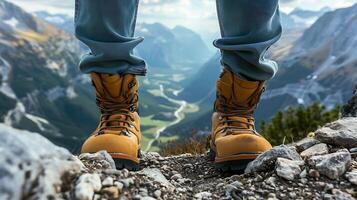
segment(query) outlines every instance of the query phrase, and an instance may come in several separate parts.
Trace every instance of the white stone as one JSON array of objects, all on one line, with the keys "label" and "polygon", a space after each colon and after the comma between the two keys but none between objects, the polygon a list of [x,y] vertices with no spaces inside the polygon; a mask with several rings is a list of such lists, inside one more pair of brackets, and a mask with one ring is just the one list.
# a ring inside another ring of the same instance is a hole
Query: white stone
[{"label": "white stone", "polygon": [[114,183],[114,181],[112,177],[109,176],[105,178],[102,183],[103,186],[112,186]]},{"label": "white stone", "polygon": [[276,167],[276,171],[277,175],[288,180],[293,180],[301,173],[301,169],[300,166],[304,165],[304,162],[302,161],[293,161],[288,159],[282,158],[278,158],[277,160]]},{"label": "white stone", "polygon": [[312,156],[308,161],[309,165],[313,167],[319,171],[319,173],[324,175],[332,179],[337,179],[346,172],[347,169],[351,161],[351,156],[348,150],[347,149],[343,149],[333,153],[325,155]]},{"label": "white stone", "polygon": [[350,182],[356,185],[357,185],[357,169],[353,169],[351,172],[347,172],[346,175],[346,177],[349,181]]},{"label": "white stone", "polygon": [[31,198],[36,199],[43,199],[49,196],[55,199],[59,198],[58,193],[60,192],[62,184],[70,184],[68,183],[63,183],[62,180],[67,180],[63,176],[75,176],[81,171],[82,167],[81,163],[68,151],[51,143],[51,142],[39,134],[27,131],[18,130],[7,126],[3,124],[0,124],[0,133],[1,137],[0,142],[0,199],[8,199],[17,200],[24,196],[27,196],[31,194]]},{"label": "white stone", "polygon": [[195,193],[194,198],[198,200],[202,200],[210,198],[212,195],[210,192],[201,192],[196,194]]},{"label": "white stone", "polygon": [[357,147],[357,118],[355,117],[347,117],[328,124],[323,127],[315,132],[315,137],[320,141],[328,144],[346,147],[346,148],[350,148]]},{"label": "white stone", "polygon": [[301,157],[300,156],[296,151],[296,150],[285,145],[281,145],[275,147],[268,151],[260,155],[254,160],[248,164],[247,168],[245,169],[245,173],[250,173],[254,172],[263,171],[269,169],[274,165],[276,160],[278,157],[290,159],[291,160],[302,161]]},{"label": "white stone", "polygon": [[90,200],[93,198],[94,194],[94,192],[96,192],[100,191],[101,187],[102,187],[100,177],[98,174],[90,174],[86,173],[86,174],[81,175],[78,180],[75,187],[75,195],[77,199],[82,200]]},{"label": "white stone", "polygon": [[144,168],[143,170],[138,173],[140,173],[152,178],[155,181],[160,183],[165,186],[172,187],[172,185],[161,172],[158,168]]},{"label": "white stone", "polygon": [[317,144],[307,149],[300,153],[301,156],[304,157],[310,157],[315,155],[319,155],[328,154],[329,152],[329,150],[326,144],[322,143],[318,144]]}]

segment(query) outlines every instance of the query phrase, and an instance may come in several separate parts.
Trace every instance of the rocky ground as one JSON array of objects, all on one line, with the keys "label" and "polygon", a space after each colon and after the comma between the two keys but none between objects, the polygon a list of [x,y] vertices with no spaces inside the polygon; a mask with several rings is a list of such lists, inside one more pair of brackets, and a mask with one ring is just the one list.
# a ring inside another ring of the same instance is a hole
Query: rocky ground
[{"label": "rocky ground", "polygon": [[[169,157],[163,157],[153,152],[143,154],[141,161],[141,170],[134,172],[115,169],[115,164],[108,154],[104,151],[93,154],[72,155],[65,149],[55,146],[39,134],[21,131],[0,124],[0,134],[2,138],[0,142],[0,199],[76,199],[80,200],[103,199],[251,199],[258,199],[353,199],[357,198],[357,118],[352,116],[356,116],[356,109],[351,109],[351,114],[344,108],[344,118],[326,125],[302,140],[293,144],[277,146],[261,155],[255,160],[250,163],[245,171],[232,173],[223,173],[217,170],[209,159],[207,155],[192,155],[188,154]],[[351,108],[356,108],[356,101],[350,100]]]}]

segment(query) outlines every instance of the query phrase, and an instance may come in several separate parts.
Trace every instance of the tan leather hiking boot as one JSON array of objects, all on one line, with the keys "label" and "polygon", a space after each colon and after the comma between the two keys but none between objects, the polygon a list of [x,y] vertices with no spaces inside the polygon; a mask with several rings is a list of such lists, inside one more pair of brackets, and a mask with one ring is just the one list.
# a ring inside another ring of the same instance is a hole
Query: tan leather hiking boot
[{"label": "tan leather hiking boot", "polygon": [[215,104],[215,111],[212,117],[211,150],[212,156],[218,168],[224,171],[231,170],[243,170],[249,162],[257,157],[259,154],[272,148],[271,144],[255,131],[253,114],[258,103],[261,95],[264,89],[264,81],[246,81],[241,79],[236,75],[226,69],[224,69],[217,83],[217,98]]},{"label": "tan leather hiking boot", "polygon": [[138,168],[139,161],[138,157],[139,153],[141,136],[139,120],[139,116],[137,112],[138,104],[138,95],[137,95],[139,83],[135,76],[130,74],[122,75],[115,75],[92,73],[91,76],[93,84],[96,90],[96,102],[101,111],[100,122],[97,128],[89,138],[85,142],[82,147],[82,153],[93,153],[102,150],[106,150],[113,158],[118,169],[126,168],[130,170],[134,170]]}]

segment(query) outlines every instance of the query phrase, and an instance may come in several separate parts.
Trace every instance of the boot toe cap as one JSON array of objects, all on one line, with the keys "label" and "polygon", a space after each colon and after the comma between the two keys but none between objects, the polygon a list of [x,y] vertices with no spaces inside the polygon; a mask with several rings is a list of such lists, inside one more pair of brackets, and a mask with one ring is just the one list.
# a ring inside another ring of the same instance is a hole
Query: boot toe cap
[{"label": "boot toe cap", "polygon": [[215,144],[217,151],[217,157],[227,157],[242,154],[260,154],[272,148],[271,144],[264,138],[261,136],[253,134],[240,134],[236,135],[229,135],[222,137],[218,138],[215,140]]},{"label": "boot toe cap", "polygon": [[134,161],[138,163],[138,153],[139,145],[135,136],[131,136],[131,137],[121,135],[111,134],[104,134],[100,135],[93,135],[86,140],[82,147],[81,153],[92,153],[97,152],[102,150],[106,150],[113,158],[117,158],[128,159]]}]

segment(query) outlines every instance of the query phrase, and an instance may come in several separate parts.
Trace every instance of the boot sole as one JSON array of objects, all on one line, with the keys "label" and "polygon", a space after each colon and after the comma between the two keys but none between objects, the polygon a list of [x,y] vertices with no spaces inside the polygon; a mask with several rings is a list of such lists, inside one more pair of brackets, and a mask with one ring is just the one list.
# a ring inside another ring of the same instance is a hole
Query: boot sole
[{"label": "boot sole", "polygon": [[124,169],[124,168],[129,170],[130,171],[138,171],[140,168],[139,159],[141,156],[141,151],[139,148],[138,153],[138,158],[133,157],[126,154],[118,153],[109,153],[112,157],[118,170]]},{"label": "boot sole", "polygon": [[131,160],[119,158],[113,158],[114,161],[117,169],[120,170],[125,168],[126,169],[130,171],[138,171],[140,168],[139,163],[137,163]]},{"label": "boot sole", "polygon": [[242,153],[226,157],[216,157],[216,152],[210,148],[209,157],[213,162],[214,160],[215,166],[216,168],[223,172],[232,171],[243,171],[251,161],[252,161],[261,153]]}]

